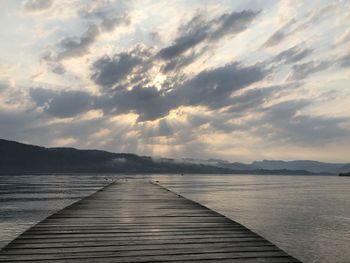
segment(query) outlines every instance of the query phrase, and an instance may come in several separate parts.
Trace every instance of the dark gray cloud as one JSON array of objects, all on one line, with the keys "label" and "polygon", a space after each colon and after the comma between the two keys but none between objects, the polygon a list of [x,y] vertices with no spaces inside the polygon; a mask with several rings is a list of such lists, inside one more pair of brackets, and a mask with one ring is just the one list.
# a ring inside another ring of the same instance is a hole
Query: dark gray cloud
[{"label": "dark gray cloud", "polygon": [[101,32],[110,32],[114,31],[117,27],[125,25],[126,26],[130,25],[131,21],[131,17],[128,13],[128,2],[132,1],[128,1],[118,2],[117,6],[113,5],[111,1],[100,1],[95,3],[91,3],[83,6],[77,13],[83,18],[98,26]]},{"label": "dark gray cloud", "polygon": [[53,90],[39,87],[40,88],[32,88],[29,90],[29,94],[31,98],[36,104],[38,106],[42,106],[49,102],[49,101],[58,93]]},{"label": "dark gray cloud", "polygon": [[184,56],[186,55],[181,55],[173,58],[165,64],[162,70],[165,73],[172,71],[177,71],[182,68],[194,62],[199,55],[199,53],[193,51],[191,54]]},{"label": "dark gray cloud", "polygon": [[212,116],[201,113],[195,112],[197,113],[188,114],[187,119],[189,124],[194,127],[198,127],[197,128],[203,125],[209,123],[212,118]]},{"label": "dark gray cloud", "polygon": [[263,79],[268,73],[268,71],[264,69],[263,65],[257,65],[246,67],[241,66],[237,63],[233,63],[225,66],[210,70],[203,71],[193,78],[185,82],[182,86],[174,91],[174,97],[185,105],[203,105],[213,109],[226,106],[229,102],[229,97],[232,92],[243,88],[253,83]]},{"label": "dark gray cloud", "polygon": [[[0,122],[2,125],[0,131],[0,137],[6,139],[32,143],[38,145],[50,146],[48,145],[56,146],[53,141],[56,139],[72,138],[76,140],[76,145],[87,147],[98,148],[99,143],[101,142],[98,137],[95,142],[91,138],[91,135],[99,131],[103,127],[109,127],[109,125],[105,118],[86,120],[82,120],[71,122],[67,126],[67,123],[47,123],[51,120],[51,116],[42,114],[36,111],[28,110],[26,111],[12,112],[4,111],[0,111]],[[121,140],[123,144],[124,139],[120,139],[119,141],[117,137],[113,139],[118,143]],[[117,135],[117,131],[122,127],[115,127],[115,131],[114,135]],[[125,135],[125,132],[120,132],[119,136]],[[90,142],[94,142],[94,146],[89,145]],[[28,134],[30,134],[30,138],[28,138]],[[119,148],[114,148],[114,151]]]},{"label": "dark gray cloud", "polygon": [[101,117],[103,118],[95,119],[91,119],[75,121],[69,123],[69,126],[65,123],[59,123],[53,124],[50,128],[50,129],[58,131],[56,136],[58,137],[65,138],[73,138],[77,139],[79,144],[85,144],[91,140],[90,136],[97,132],[103,128],[108,127],[108,123],[107,123],[105,118]]},{"label": "dark gray cloud", "polygon": [[283,95],[283,93],[287,92],[291,89],[295,89],[297,85],[279,85],[277,86],[273,86],[256,88],[247,90],[242,93],[241,90],[238,91],[239,95],[235,95],[235,92],[228,100],[228,107],[218,115],[197,114],[199,113],[190,115],[188,119],[190,124],[194,127],[197,127],[205,124],[209,124],[215,130],[227,132],[231,132],[235,130],[251,129],[251,127],[243,125],[239,125],[231,122],[232,120],[245,116],[250,113],[256,115],[261,112],[265,111],[266,104],[279,98]]},{"label": "dark gray cloud", "polygon": [[93,103],[92,98],[88,93],[81,91],[63,91],[58,94],[52,98],[52,99],[48,104],[47,113],[53,116],[60,117],[69,117],[74,116],[80,113],[83,113],[90,109]]},{"label": "dark gray cloud", "polygon": [[302,48],[301,46],[297,45],[290,48],[279,53],[274,59],[274,61],[282,61],[285,63],[294,63],[299,61],[310,55],[313,51],[313,49],[311,48]]},{"label": "dark gray cloud", "polygon": [[332,61],[315,61],[314,60],[307,62],[293,65],[292,72],[290,76],[289,75],[288,80],[300,80],[305,78],[314,73],[316,73],[324,70],[330,67],[333,63]]},{"label": "dark gray cloud", "polygon": [[272,34],[266,41],[263,45],[263,47],[271,47],[276,45],[280,43],[287,37],[288,37],[290,29],[291,26],[297,22],[293,19],[292,19],[283,25]]},{"label": "dark gray cloud", "polygon": [[158,54],[159,57],[167,60],[180,55],[186,51],[200,43],[208,37],[210,26],[205,22],[201,16],[196,16],[186,25],[188,26],[184,27],[186,30],[180,30],[180,35],[175,40],[173,44],[160,50]]},{"label": "dark gray cloud", "polygon": [[247,27],[260,12],[248,11],[242,11],[240,12],[235,12],[228,14],[224,14],[217,18],[208,21],[203,16],[199,15],[192,18],[187,24],[183,25],[179,28],[178,37],[175,39],[173,44],[160,50],[157,56],[165,60],[169,60],[184,53],[205,41],[210,42],[217,41],[225,36],[237,34],[245,30]]},{"label": "dark gray cloud", "polygon": [[192,106],[201,105],[212,109],[216,109],[228,106],[230,103],[230,96],[232,92],[246,87],[253,83],[263,79],[268,73],[261,64],[248,67],[244,67],[236,63],[218,68],[204,71],[192,78],[184,82],[179,84],[171,90],[159,90],[154,87],[148,87],[136,86],[131,89],[116,89],[113,94],[100,97],[98,106],[109,112],[117,111],[118,112],[127,112],[131,111],[139,114],[139,121],[154,120],[167,115],[171,109],[174,109],[180,106]]},{"label": "dark gray cloud", "polygon": [[261,11],[256,12],[244,10],[240,12],[233,12],[229,14],[225,14],[221,15],[218,19],[214,19],[212,24],[213,24],[212,28],[213,28],[212,32],[210,33],[210,37],[212,41],[216,41],[221,38],[228,35],[233,35],[241,32],[247,29],[247,27],[255,18]]},{"label": "dark gray cloud", "polygon": [[109,112],[117,111],[119,113],[134,112],[139,115],[138,121],[154,120],[167,115],[169,111],[176,103],[170,101],[168,96],[165,95],[163,91],[159,91],[156,87],[148,87],[134,86],[131,90],[125,89],[119,89],[114,92],[113,96],[109,97],[104,96],[99,98],[100,104],[97,104],[106,111]]},{"label": "dark gray cloud", "polygon": [[[0,110],[0,120],[1,126],[0,133],[0,137],[4,139],[23,141],[27,141],[29,140],[33,143],[41,144],[49,142],[52,140],[52,133],[49,132],[48,128],[43,125],[40,118],[40,114],[32,111],[12,111]],[[28,138],[28,134],[30,134],[30,138]]]},{"label": "dark gray cloud", "polygon": [[24,9],[28,11],[33,12],[42,11],[48,9],[52,6],[53,2],[53,0],[26,0],[23,5]]},{"label": "dark gray cloud", "polygon": [[342,57],[341,58],[340,60],[339,60],[341,68],[342,67],[350,67],[350,53]]},{"label": "dark gray cloud", "polygon": [[113,57],[105,56],[99,59],[93,63],[91,79],[97,84],[105,88],[112,88],[116,84],[125,79],[131,72],[134,68],[141,64],[142,60],[146,59],[146,54],[137,49],[135,49],[129,52],[124,52],[114,55]]},{"label": "dark gray cloud", "polygon": [[[200,15],[195,16],[187,24],[180,26],[178,36],[175,40],[173,45],[167,47],[160,50],[155,56],[150,52],[140,52],[136,49],[129,52],[125,52],[112,56],[114,57],[105,56],[96,61],[93,65],[91,78],[97,84],[106,89],[111,89],[128,77],[129,85],[133,86],[138,85],[147,85],[148,77],[147,72],[152,66],[154,62],[154,58],[161,58],[167,60],[167,63],[161,68],[164,73],[171,71],[178,71],[183,67],[192,63],[199,56],[206,52],[207,48],[202,48],[198,51],[191,48],[203,41],[210,42],[214,42],[223,37],[229,35],[236,34],[246,29],[247,25],[257,16],[259,12],[246,11],[236,12],[228,14],[224,14],[217,18],[208,21]],[[190,48],[192,52],[185,54]]]},{"label": "dark gray cloud", "polygon": [[44,108],[44,112],[49,115],[62,118],[67,117],[71,117],[81,113],[83,113],[93,108],[94,102],[94,97],[88,93],[83,91],[74,91],[70,90],[68,91],[64,90],[60,92],[42,88],[35,88],[30,90],[30,95],[32,99],[37,105]]},{"label": "dark gray cloud", "polygon": [[1,80],[0,78],[0,93],[6,90],[10,87],[10,83],[6,80]]},{"label": "dark gray cloud", "polygon": [[232,97],[230,101],[231,106],[225,111],[232,114],[236,116],[240,116],[263,108],[264,103],[268,102],[273,99],[283,90],[289,88],[285,86],[272,86],[270,87],[256,88],[248,90],[242,94]]},{"label": "dark gray cloud", "polygon": [[100,29],[106,32],[111,32],[115,30],[118,27],[122,25],[130,25],[131,21],[131,19],[129,15],[127,14],[125,14],[121,16],[116,16],[104,17],[100,25]]},{"label": "dark gray cloud", "polygon": [[52,66],[52,72],[56,74],[61,75],[65,73],[66,73],[66,69],[65,68],[62,64],[58,63],[54,63]]},{"label": "dark gray cloud", "polygon": [[290,101],[286,101],[266,108],[264,112],[264,116],[255,123],[251,123],[252,126],[259,127],[265,124],[269,124],[268,134],[267,138],[295,144],[297,143],[303,145],[316,145],[322,141],[323,142],[335,140],[348,134],[348,130],[342,127],[342,125],[350,120],[338,117],[317,116],[313,116],[297,113],[303,108],[312,104],[312,101],[308,100],[292,100]]},{"label": "dark gray cloud", "polygon": [[95,25],[90,25],[82,36],[78,39],[72,38],[70,37],[62,39],[59,44],[59,49],[60,49],[57,55],[57,59],[60,60],[69,58],[82,56],[88,52],[90,47],[94,42],[99,34],[99,30],[97,26]]}]

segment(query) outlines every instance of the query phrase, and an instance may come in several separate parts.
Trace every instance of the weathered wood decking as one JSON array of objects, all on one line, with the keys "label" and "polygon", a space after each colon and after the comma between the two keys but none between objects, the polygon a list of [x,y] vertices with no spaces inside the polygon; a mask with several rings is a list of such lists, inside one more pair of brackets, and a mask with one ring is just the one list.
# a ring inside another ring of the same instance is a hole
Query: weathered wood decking
[{"label": "weathered wood decking", "polygon": [[194,202],[177,195],[160,186],[147,181],[138,179],[114,183],[86,198],[47,218],[21,235],[2,250],[0,254],[0,262],[175,262],[289,262],[299,262],[266,240],[239,224]]}]

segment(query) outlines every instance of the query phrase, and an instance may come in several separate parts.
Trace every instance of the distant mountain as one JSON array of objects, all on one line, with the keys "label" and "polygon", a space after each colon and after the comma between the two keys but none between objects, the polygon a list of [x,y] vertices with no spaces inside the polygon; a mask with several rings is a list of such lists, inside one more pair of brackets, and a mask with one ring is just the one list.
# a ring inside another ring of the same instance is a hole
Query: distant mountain
[{"label": "distant mountain", "polygon": [[224,174],[289,174],[293,175],[302,174],[327,173],[333,173],[346,172],[350,171],[350,164],[336,164],[324,163],[313,161],[293,161],[289,162],[283,161],[256,161],[250,164],[246,164],[237,162],[231,162],[214,159],[205,160],[189,158],[178,159],[164,158],[155,158],[126,153],[114,153],[98,150],[81,150],[73,148],[48,148],[0,139],[0,174],[17,173],[121,173],[188,173],[211,174],[217,173]]},{"label": "distant mountain", "polygon": [[257,171],[261,170],[268,171],[273,171],[273,172],[286,170],[291,171],[307,171],[311,173],[320,174],[337,174],[341,172],[350,172],[350,163],[330,163],[308,160],[285,161],[275,160],[271,160],[255,161],[249,164],[242,163],[236,162],[231,162],[215,159],[202,160],[194,159],[184,159],[187,161],[191,161],[195,160],[196,163],[203,163],[237,171]]},{"label": "distant mountain", "polygon": [[340,173],[348,173],[346,172],[350,173],[350,163],[348,164],[347,164],[342,167],[338,170]]},{"label": "distant mountain", "polygon": [[219,167],[201,164],[192,164],[180,163],[168,160],[161,160],[155,161],[150,157],[138,156],[134,154],[122,153],[114,153],[96,150],[80,150],[73,148],[48,148],[26,144],[0,139],[0,173],[94,173],[232,173],[232,170]]},{"label": "distant mountain", "polygon": [[315,173],[332,173],[336,174],[337,173],[346,171],[350,171],[350,164],[340,163],[328,163],[309,160],[284,161],[267,160],[261,161],[256,161],[252,163],[252,167],[256,169],[262,169],[277,170],[281,169],[294,170],[306,170]]}]

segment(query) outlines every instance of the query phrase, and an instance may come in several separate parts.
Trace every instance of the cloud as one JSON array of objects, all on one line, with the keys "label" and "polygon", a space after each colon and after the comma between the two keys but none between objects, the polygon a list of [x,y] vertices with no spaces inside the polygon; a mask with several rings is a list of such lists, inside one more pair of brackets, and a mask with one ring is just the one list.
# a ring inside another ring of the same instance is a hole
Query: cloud
[{"label": "cloud", "polygon": [[9,80],[4,79],[0,79],[0,94],[5,91],[8,90],[11,86],[11,82],[10,84]]},{"label": "cloud", "polygon": [[330,67],[333,63],[332,61],[317,61],[313,60],[308,62],[293,65],[291,74],[289,75],[288,80],[300,80],[305,78],[312,74],[317,72],[322,71]]},{"label": "cloud", "polygon": [[166,116],[170,110],[183,106],[196,106],[201,105],[213,109],[218,109],[227,106],[230,102],[229,98],[232,92],[246,87],[253,83],[262,80],[269,72],[264,69],[262,65],[255,65],[247,67],[242,66],[236,63],[209,70],[203,71],[189,80],[179,84],[169,91],[165,89],[159,90],[155,87],[151,86],[148,87],[136,86],[130,89],[118,88],[111,95],[101,96],[99,106],[104,108],[105,111],[130,112],[136,112],[139,116],[138,121],[154,120]]},{"label": "cloud", "polygon": [[281,90],[285,90],[289,88],[289,86],[274,86],[259,88],[250,89],[243,93],[232,97],[230,101],[231,106],[226,110],[226,112],[239,116],[244,115],[250,112],[254,112],[260,109],[262,109],[264,104],[272,100],[279,94]]},{"label": "cloud", "polygon": [[340,58],[339,61],[341,67],[350,67],[350,53]]},{"label": "cloud", "polygon": [[29,94],[31,98],[36,104],[38,106],[43,106],[48,102],[57,94],[54,90],[42,88],[32,88],[29,90]]},{"label": "cloud", "polygon": [[[159,154],[173,157],[186,155],[239,158],[280,157],[282,149],[290,149],[284,158],[291,158],[300,154],[306,157],[313,147],[326,150],[312,153],[314,158],[324,157],[329,148],[326,142],[333,141],[335,149],[349,140],[348,121],[336,116],[347,116],[349,93],[345,88],[348,78],[345,72],[350,65],[350,58],[346,45],[350,40],[345,21],[347,10],[338,0],[335,4],[323,0],[311,3],[290,1],[280,4],[275,1],[249,1],[242,4],[233,4],[228,1],[218,4],[211,3],[204,8],[197,0],[190,4],[180,1],[175,4],[152,3],[148,1],[139,2],[114,0],[66,2],[52,1],[23,1],[19,4],[4,5],[8,27],[3,29],[5,34],[18,24],[22,25],[16,34],[10,34],[3,44],[9,48],[0,63],[0,78],[10,82],[0,82],[0,136],[46,145],[69,142],[78,147],[108,149],[114,151],[132,151],[142,154]],[[22,48],[21,57],[16,53]],[[181,19],[189,14],[189,20]],[[347,155],[337,151],[339,156]]]},{"label": "cloud", "polygon": [[283,25],[272,34],[266,41],[263,45],[263,47],[270,47],[278,45],[280,43],[286,39],[290,34],[290,32],[289,31],[291,26],[296,23],[296,20],[292,19]]},{"label": "cloud", "polygon": [[30,94],[31,98],[39,107],[43,107],[45,113],[54,117],[64,118],[67,117],[71,117],[81,113],[83,113],[93,108],[94,98],[89,93],[82,91],[74,91],[70,90],[56,91],[51,90],[42,88],[35,88],[30,90]]},{"label": "cloud", "polygon": [[118,26],[125,25],[130,25],[131,21],[131,19],[129,15],[127,14],[123,14],[125,15],[119,16],[105,17],[102,21],[100,25],[101,30],[105,32],[111,32],[115,30]]},{"label": "cloud", "polygon": [[150,138],[166,136],[173,136],[176,132],[169,123],[166,119],[161,119],[154,125],[150,126],[148,125],[144,125],[142,131],[142,133],[143,137]]},{"label": "cloud", "polygon": [[24,0],[23,6],[26,11],[35,12],[37,12],[49,9],[52,5],[53,4],[53,0],[26,0],[25,2]]},{"label": "cloud", "polygon": [[[69,36],[64,38],[56,44],[56,51],[52,51],[48,54],[44,55],[44,59],[48,61],[53,61],[57,62],[63,60],[71,58],[84,56],[85,54],[89,53],[90,48],[97,40],[101,33],[114,31],[118,27],[125,25],[129,25],[131,22],[130,16],[126,13],[119,15],[111,14],[109,8],[108,11],[101,12],[97,14],[93,13],[86,17],[90,19],[89,24],[86,29],[84,33],[79,37],[73,37]],[[97,17],[99,21],[95,21],[94,17]],[[58,74],[60,74],[61,70]]]},{"label": "cloud", "polygon": [[337,38],[334,44],[336,46],[344,44],[350,41],[350,28],[348,28],[342,35]]},{"label": "cloud", "polygon": [[224,14],[217,18],[208,21],[201,15],[195,15],[187,24],[180,26],[178,36],[174,41],[173,44],[160,50],[158,54],[158,57],[165,60],[169,60],[177,56],[181,55],[203,42],[212,42],[217,41],[226,36],[233,35],[244,31],[259,13],[260,12],[248,11],[245,10],[240,12],[233,12],[229,14]]},{"label": "cloud", "polygon": [[328,16],[332,14],[332,12],[336,10],[338,6],[337,3],[337,1],[334,2],[336,3],[325,4],[327,5],[322,6],[317,9],[313,11],[308,13],[308,14],[304,20],[299,27],[300,29],[303,28],[307,27],[315,23],[321,21],[319,20],[323,19],[325,20]]},{"label": "cloud", "polygon": [[66,70],[62,64],[58,63],[54,63],[52,66],[52,72],[56,74],[61,75],[65,73],[66,71]]},{"label": "cloud", "polygon": [[[192,48],[201,42],[205,41],[209,43],[214,42],[223,37],[229,35],[236,34],[246,29],[247,25],[257,16],[259,12],[246,11],[236,12],[228,14],[224,14],[214,19],[208,21],[200,15],[194,16],[187,24],[180,26],[178,35],[173,44],[165,48],[161,49],[158,53],[154,55],[149,52],[146,54],[142,54],[133,50],[129,52],[123,52],[112,57],[105,56],[96,61],[93,65],[91,78],[97,84],[105,88],[110,88],[129,77],[133,71],[132,82],[138,81],[142,81],[147,85],[148,78],[144,75],[152,66],[154,58],[160,58],[168,61],[163,65],[161,70],[165,73],[176,70],[180,70],[181,68],[190,64],[199,56],[209,48],[205,47],[198,51],[193,50]],[[190,49],[192,53],[183,54]],[[149,66],[145,66],[145,60]],[[134,68],[139,71],[133,72]]]},{"label": "cloud", "polygon": [[190,54],[186,55],[180,55],[176,57],[173,58],[165,64],[162,68],[162,72],[166,73],[171,71],[175,71],[179,70],[184,67],[190,64],[195,61],[198,56],[204,52],[194,52],[193,50]]},{"label": "cloud", "polygon": [[[47,128],[42,125],[40,118],[40,114],[28,110],[22,111],[7,111],[2,109],[0,112],[0,120],[1,126],[0,133],[0,137],[4,139],[24,141],[30,140],[33,144],[35,142],[41,144],[46,143],[52,139],[52,134],[49,133]],[[30,134],[30,138],[28,138],[28,134]]]},{"label": "cloud", "polygon": [[136,86],[129,90],[127,89],[119,89],[114,92],[113,96],[109,97],[104,96],[100,97],[100,106],[105,110],[103,111],[115,112],[115,109],[119,114],[124,113],[133,112],[139,114],[138,121],[142,121],[153,120],[160,118],[167,115],[170,110],[176,105],[176,102],[170,101],[168,96],[162,91],[160,91],[155,87],[144,87]]},{"label": "cloud", "polygon": [[153,43],[161,43],[162,41],[162,39],[160,33],[155,31],[153,31],[149,33],[149,37]]},{"label": "cloud", "polygon": [[317,146],[318,143],[323,142],[323,143],[335,140],[341,137],[347,136],[349,130],[341,126],[350,120],[347,118],[320,116],[314,116],[298,113],[301,109],[312,104],[312,100],[289,100],[291,101],[286,101],[276,104],[265,109],[263,117],[257,121],[250,124],[252,126],[260,127],[267,123],[268,127],[268,136],[265,138],[269,138],[272,140],[278,140],[294,144],[309,145],[313,145]]},{"label": "cloud", "polygon": [[212,32],[210,33],[210,37],[212,41],[216,41],[216,40],[228,35],[233,35],[241,32],[247,29],[247,27],[256,17],[260,12],[260,11],[257,12],[244,10],[240,12],[233,12],[229,14],[222,14],[219,18],[212,21]]},{"label": "cloud", "polygon": [[210,28],[205,22],[201,16],[195,16],[187,25],[182,27],[183,28],[180,32],[180,36],[176,38],[173,44],[160,50],[158,54],[159,57],[166,60],[170,59],[176,56],[180,55],[186,51],[200,43],[208,37],[208,32]]},{"label": "cloud", "polygon": [[107,56],[107,55],[99,59],[93,63],[91,79],[97,84],[105,88],[112,88],[116,84],[125,79],[132,71],[132,70],[142,62],[144,58],[142,52],[138,52],[138,50],[133,50],[129,52],[123,52],[115,55],[111,57]]},{"label": "cloud", "polygon": [[99,34],[99,30],[97,26],[95,25],[90,25],[85,32],[79,39],[75,39],[70,37],[62,39],[58,45],[60,50],[59,51],[57,55],[57,60],[61,60],[74,57],[79,57],[87,53],[88,53],[90,47],[94,42]]},{"label": "cloud", "polygon": [[279,53],[274,59],[274,61],[282,61],[285,63],[294,63],[299,61],[310,55],[314,50],[311,48],[300,48],[302,47],[297,45],[290,48]]},{"label": "cloud", "polygon": [[337,4],[332,3],[321,7],[311,12],[306,13],[304,17],[297,19],[294,17],[287,22],[274,32],[266,41],[263,45],[263,47],[272,47],[277,45],[281,43],[286,39],[296,33],[304,30],[312,26],[316,23],[323,19],[327,19],[332,12],[337,9]]},{"label": "cloud", "polygon": [[228,65],[210,70],[203,71],[191,79],[187,81],[179,88],[173,91],[175,99],[181,101],[183,105],[202,105],[213,109],[227,106],[228,100],[232,92],[246,87],[255,82],[262,80],[268,73],[268,71],[264,69],[263,65],[256,65],[245,67],[237,63],[228,64]]}]

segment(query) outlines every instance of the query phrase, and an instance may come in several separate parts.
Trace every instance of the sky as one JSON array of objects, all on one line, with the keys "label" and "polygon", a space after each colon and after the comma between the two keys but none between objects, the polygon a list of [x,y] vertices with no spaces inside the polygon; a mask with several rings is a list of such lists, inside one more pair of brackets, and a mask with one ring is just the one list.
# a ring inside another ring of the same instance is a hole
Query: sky
[{"label": "sky", "polygon": [[350,1],[262,0],[181,0],[167,1],[145,0],[113,1],[65,0],[0,0],[0,138],[50,147],[60,146],[134,153],[141,155],[181,158],[219,159],[246,162],[265,159],[281,159],[285,160],[308,159],[333,162],[348,162],[350,153]]}]

